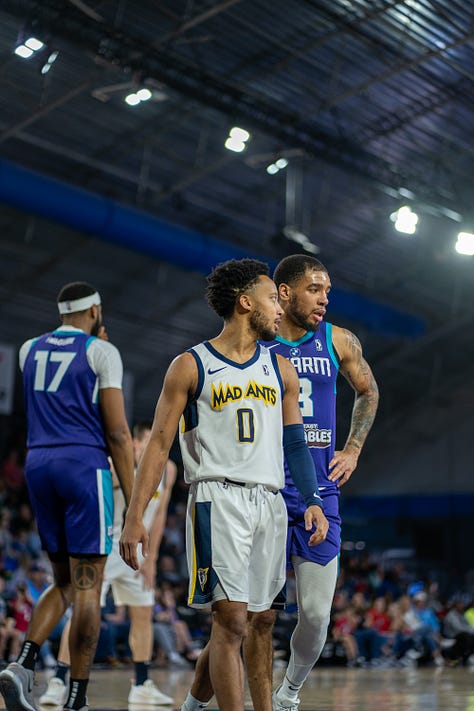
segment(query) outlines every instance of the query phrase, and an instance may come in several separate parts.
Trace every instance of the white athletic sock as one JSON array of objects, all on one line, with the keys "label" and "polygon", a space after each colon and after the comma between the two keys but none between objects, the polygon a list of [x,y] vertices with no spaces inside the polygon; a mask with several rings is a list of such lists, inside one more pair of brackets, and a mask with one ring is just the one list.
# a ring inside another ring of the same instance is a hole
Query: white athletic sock
[{"label": "white athletic sock", "polygon": [[181,711],[199,711],[207,707],[210,701],[204,702],[200,701],[193,697],[189,691],[186,698],[181,707]]}]

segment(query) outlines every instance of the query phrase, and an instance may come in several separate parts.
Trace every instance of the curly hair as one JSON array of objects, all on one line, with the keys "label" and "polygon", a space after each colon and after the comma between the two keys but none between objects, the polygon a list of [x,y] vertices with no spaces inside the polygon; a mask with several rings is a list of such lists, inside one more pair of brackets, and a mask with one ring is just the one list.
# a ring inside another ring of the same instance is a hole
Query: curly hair
[{"label": "curly hair", "polygon": [[313,271],[317,271],[328,272],[327,268],[318,260],[308,255],[300,254],[296,254],[288,256],[281,260],[275,269],[273,279],[277,287],[283,283],[291,285],[299,281],[308,270]]},{"label": "curly hair", "polygon": [[239,260],[230,260],[216,266],[212,272],[207,276],[206,298],[209,305],[218,315],[225,319],[231,317],[234,311],[236,300],[239,296],[256,284],[260,275],[268,276],[269,270],[268,265],[258,260],[247,258]]}]

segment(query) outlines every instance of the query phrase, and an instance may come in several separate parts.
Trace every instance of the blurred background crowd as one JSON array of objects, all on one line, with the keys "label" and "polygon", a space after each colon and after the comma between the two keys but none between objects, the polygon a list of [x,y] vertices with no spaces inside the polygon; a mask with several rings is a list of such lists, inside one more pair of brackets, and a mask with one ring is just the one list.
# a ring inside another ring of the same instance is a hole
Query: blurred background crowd
[{"label": "blurred background crowd", "polygon": [[[396,552],[392,555],[343,543],[339,575],[328,638],[319,663],[364,667],[436,665],[474,665],[474,581],[468,577],[447,576],[442,568]],[[18,447],[10,449],[0,466],[0,664],[5,665],[17,656],[34,604],[52,580],[48,559],[43,555],[24,480],[22,450]],[[210,628],[210,614],[186,607],[187,575],[184,532],[187,489],[181,474],[175,484],[157,566],[154,615],[154,662],[157,666],[191,667],[207,640]],[[131,663],[131,653],[127,643],[129,623],[125,607],[116,607],[111,596],[102,611],[101,633],[94,664],[114,667]],[[287,609],[279,615],[274,634],[275,664],[288,659],[290,638],[297,616],[294,580],[290,570],[287,585]],[[41,650],[41,663],[44,668],[54,668],[62,629],[66,621],[65,617]]]}]

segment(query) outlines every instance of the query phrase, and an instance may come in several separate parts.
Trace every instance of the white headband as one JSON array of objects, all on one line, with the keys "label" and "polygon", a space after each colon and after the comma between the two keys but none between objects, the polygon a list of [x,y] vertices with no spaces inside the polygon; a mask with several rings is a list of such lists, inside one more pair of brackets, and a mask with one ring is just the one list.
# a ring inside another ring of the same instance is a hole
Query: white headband
[{"label": "white headband", "polygon": [[100,293],[96,292],[94,294],[78,299],[58,302],[58,310],[61,315],[83,311],[95,305],[101,305]]}]

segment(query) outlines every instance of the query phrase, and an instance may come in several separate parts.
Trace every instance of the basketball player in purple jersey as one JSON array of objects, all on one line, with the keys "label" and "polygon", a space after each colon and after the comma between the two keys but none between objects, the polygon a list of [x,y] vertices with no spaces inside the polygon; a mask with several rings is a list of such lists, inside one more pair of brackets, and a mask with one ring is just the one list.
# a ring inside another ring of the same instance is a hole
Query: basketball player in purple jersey
[{"label": "basketball player in purple jersey", "polygon": [[122,389],[122,363],[118,350],[107,341],[102,321],[101,299],[96,290],[87,283],[77,282],[64,286],[57,299],[62,325],[54,331],[25,342],[20,350],[20,366],[23,376],[28,425],[27,454],[25,473],[30,499],[35,515],[42,544],[51,561],[55,581],[41,597],[34,610],[19,657],[0,673],[0,688],[8,711],[36,711],[33,696],[34,670],[40,646],[47,638],[72,601],[73,607],[70,635],[71,679],[65,709],[87,711],[86,690],[99,632],[100,618],[100,597],[103,569],[112,544],[113,502],[112,477],[107,456],[110,452],[127,503],[130,497],[133,480],[133,452],[131,436],[125,416]]},{"label": "basketball player in purple jersey", "polygon": [[[278,333],[273,343],[266,345],[292,362],[298,374],[300,385],[300,403],[307,443],[315,464],[320,494],[323,500],[325,514],[330,524],[326,540],[314,547],[308,547],[304,528],[301,524],[302,500],[285,466],[286,485],[283,491],[288,513],[287,559],[295,571],[299,617],[290,642],[291,654],[283,682],[273,694],[273,711],[297,711],[299,690],[319,657],[325,643],[338,570],[338,558],[340,547],[340,519],[338,505],[340,487],[348,481],[356,467],[359,456],[374,419],[378,403],[378,389],[370,368],[363,357],[360,342],[351,331],[332,325],[324,320],[331,284],[327,270],[322,263],[310,256],[298,254],[284,258],[276,267],[274,279],[279,291],[279,300],[284,312]],[[336,398],[336,381],[339,370],[355,391],[350,431],[343,449],[335,452]]]}]

